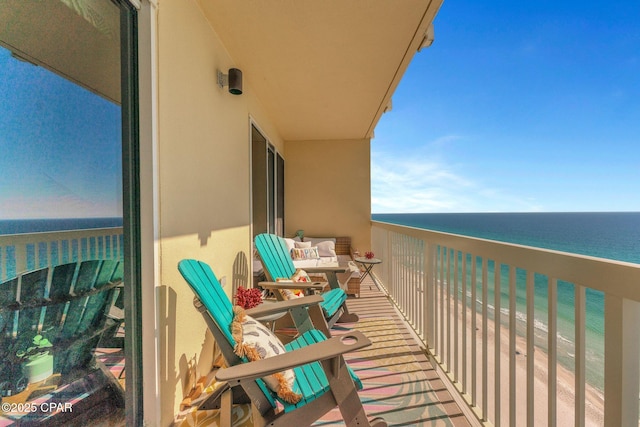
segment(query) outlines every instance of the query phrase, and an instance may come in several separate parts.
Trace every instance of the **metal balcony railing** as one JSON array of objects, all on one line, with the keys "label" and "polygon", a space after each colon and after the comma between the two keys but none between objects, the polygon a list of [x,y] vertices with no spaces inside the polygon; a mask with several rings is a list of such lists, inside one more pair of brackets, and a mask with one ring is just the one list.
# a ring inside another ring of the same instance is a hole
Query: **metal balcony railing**
[{"label": "metal balcony railing", "polygon": [[0,283],[22,272],[70,262],[94,259],[123,259],[123,230],[121,226],[111,228],[103,228],[22,234],[0,235]]},{"label": "metal balcony railing", "polygon": [[637,426],[640,371],[640,265],[425,230],[373,221],[372,226],[372,249],[383,261],[374,271],[388,294],[419,336],[430,354],[479,419],[495,425],[563,425],[567,423],[576,425]]}]

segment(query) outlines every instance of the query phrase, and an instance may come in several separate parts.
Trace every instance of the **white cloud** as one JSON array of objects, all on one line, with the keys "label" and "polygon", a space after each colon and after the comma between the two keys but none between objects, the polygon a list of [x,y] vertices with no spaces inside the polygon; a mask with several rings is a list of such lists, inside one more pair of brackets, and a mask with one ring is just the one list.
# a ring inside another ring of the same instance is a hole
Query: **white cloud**
[{"label": "white cloud", "polygon": [[538,211],[542,208],[525,196],[509,194],[502,189],[483,186],[481,180],[466,177],[461,171],[464,167],[448,161],[437,154],[441,148],[457,138],[452,136],[441,138],[424,147],[415,149],[410,153],[395,153],[383,152],[373,147],[372,154],[371,184],[372,198],[372,212],[377,213],[457,212],[518,211]]}]

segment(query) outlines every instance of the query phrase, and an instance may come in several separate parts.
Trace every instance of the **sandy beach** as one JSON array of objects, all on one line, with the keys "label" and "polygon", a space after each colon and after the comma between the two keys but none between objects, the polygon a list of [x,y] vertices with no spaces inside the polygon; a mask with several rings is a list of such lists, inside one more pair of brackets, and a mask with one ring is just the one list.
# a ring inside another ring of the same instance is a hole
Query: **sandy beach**
[{"label": "sandy beach", "polygon": [[[548,358],[546,353],[537,347],[534,353],[534,380],[535,426],[548,425]],[[574,425],[575,407],[574,403],[575,377],[571,371],[557,364],[557,426]],[[527,388],[526,377],[528,356],[527,352],[526,339],[516,334],[515,344],[516,350],[515,366],[516,378],[516,425],[526,425],[527,407]],[[500,349],[500,418],[502,424],[509,424],[509,392],[510,388],[509,367],[509,330],[503,324],[500,329],[501,342]],[[488,392],[487,396],[488,418],[492,421],[496,420],[495,411],[495,324],[488,318],[487,323],[487,364]],[[585,426],[603,426],[603,398],[599,391],[587,384],[585,388],[586,399],[585,406]],[[477,380],[476,402],[478,409],[482,409],[482,317],[481,312],[476,314],[476,354]],[[467,330],[467,378],[468,388],[465,392],[470,393],[472,356],[471,349],[471,309],[467,308],[466,326]],[[462,379],[462,332],[458,332],[459,352],[457,378]],[[463,324],[462,310],[458,309],[458,327]],[[453,352],[453,321],[450,326]],[[450,366],[449,370],[452,376],[455,366]],[[451,315],[455,314],[452,301],[451,306]],[[450,363],[454,364],[452,352]]]}]

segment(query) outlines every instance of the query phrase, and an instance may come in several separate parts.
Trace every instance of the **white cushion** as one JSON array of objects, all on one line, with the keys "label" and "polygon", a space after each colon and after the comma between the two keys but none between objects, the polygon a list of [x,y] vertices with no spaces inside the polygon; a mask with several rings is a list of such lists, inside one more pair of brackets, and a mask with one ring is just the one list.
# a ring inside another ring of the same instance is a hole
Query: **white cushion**
[{"label": "white cushion", "polygon": [[311,242],[297,242],[297,241],[293,244],[295,244],[295,248],[310,248],[312,247]]},{"label": "white cushion", "polygon": [[304,259],[300,260],[293,260],[294,267],[297,268],[302,268],[302,269],[310,267],[317,267],[320,261],[320,259]]},{"label": "white cushion", "polygon": [[322,257],[315,259],[293,260],[293,263],[296,268],[302,268],[302,269],[310,267],[338,267],[339,265],[337,257]]}]

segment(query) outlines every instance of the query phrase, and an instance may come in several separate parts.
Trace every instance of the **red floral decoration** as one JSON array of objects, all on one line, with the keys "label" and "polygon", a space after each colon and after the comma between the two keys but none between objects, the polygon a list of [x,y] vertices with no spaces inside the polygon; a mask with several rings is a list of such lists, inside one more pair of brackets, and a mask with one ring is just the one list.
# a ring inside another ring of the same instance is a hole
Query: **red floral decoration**
[{"label": "red floral decoration", "polygon": [[245,288],[241,286],[236,290],[235,301],[236,305],[240,306],[245,309],[249,309],[257,306],[262,303],[262,293],[260,289],[254,288],[245,289]]},{"label": "red floral decoration", "polygon": [[365,252],[365,258],[370,259],[374,258],[375,254],[373,252],[369,251]]}]

